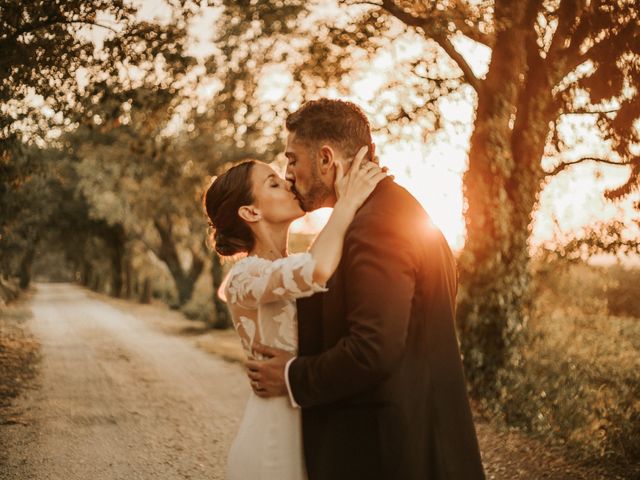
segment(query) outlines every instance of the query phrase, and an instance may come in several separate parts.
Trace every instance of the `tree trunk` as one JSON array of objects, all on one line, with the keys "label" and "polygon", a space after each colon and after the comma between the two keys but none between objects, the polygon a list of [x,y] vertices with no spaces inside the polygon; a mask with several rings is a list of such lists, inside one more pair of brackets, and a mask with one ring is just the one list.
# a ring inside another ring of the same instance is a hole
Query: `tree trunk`
[{"label": "tree trunk", "polygon": [[[539,57],[533,28],[510,31],[499,32],[484,90],[480,93],[475,128],[471,141],[469,170],[464,179],[465,194],[469,207],[467,213],[467,243],[460,263],[463,289],[459,303],[459,320],[465,367],[475,396],[487,399],[498,399],[509,390],[509,373],[517,370],[521,359],[517,354],[519,343],[523,338],[531,304],[529,253],[530,224],[544,176],[541,161],[552,121],[557,113],[552,94],[552,85],[559,80],[556,72],[546,71],[544,62]],[[535,11],[525,11],[523,25],[531,24],[535,19]],[[512,8],[520,8],[514,1]]]},{"label": "tree trunk", "polygon": [[139,298],[139,302],[143,304],[147,304],[151,303],[151,287],[149,278],[145,277]]},{"label": "tree trunk", "polygon": [[177,249],[172,236],[172,228],[170,222],[166,221],[166,225],[157,220],[154,223],[159,234],[161,241],[160,249],[157,253],[158,258],[165,262],[174,280],[178,296],[178,307],[183,305],[190,300],[193,293],[194,286],[204,267],[204,260],[192,251],[192,264],[189,270],[185,272],[180,261]]},{"label": "tree trunk", "polygon": [[464,192],[468,207],[466,214],[467,239],[460,263],[462,289],[459,301],[458,313],[460,333],[465,368],[474,396],[494,399],[504,385],[500,375],[506,365],[511,362],[512,347],[525,321],[524,296],[528,286],[526,241],[521,243],[521,237],[514,238],[514,227],[527,222],[533,205],[514,205],[511,179],[517,167],[512,148],[512,131],[526,67],[526,55],[523,47],[526,35],[522,26],[525,2],[496,3],[496,18],[502,19],[502,29],[497,32],[489,70],[478,96],[478,106],[474,128],[470,143],[469,167],[463,178]]},{"label": "tree trunk", "polygon": [[224,274],[220,258],[215,252],[212,259],[211,273],[213,284],[213,300],[215,311],[215,319],[213,327],[217,329],[225,329],[231,327],[231,317],[226,305],[218,296],[218,291],[222,283]]},{"label": "tree trunk", "polygon": [[88,287],[90,284],[90,280],[92,276],[93,266],[92,268],[91,262],[87,260],[83,260],[82,265],[82,269],[80,275],[80,281],[83,286]]},{"label": "tree trunk", "polygon": [[98,292],[100,291],[100,274],[95,272],[95,270],[94,269],[89,286],[91,290]]},{"label": "tree trunk", "polygon": [[132,297],[134,288],[133,284],[134,280],[130,258],[126,258],[124,264],[125,262],[124,271],[124,296],[128,299]]},{"label": "tree trunk", "polygon": [[111,265],[112,269],[111,288],[111,296],[118,298],[122,296],[123,284],[123,267],[125,252],[125,245],[126,239],[124,229],[119,224],[111,228],[110,242],[112,250]]},{"label": "tree trunk", "polygon": [[34,242],[27,250],[20,263],[19,268],[19,287],[24,290],[30,286],[32,266],[36,250]]},{"label": "tree trunk", "polygon": [[191,267],[186,273],[181,267],[172,269],[170,268],[176,287],[178,295],[178,306],[182,306],[191,299],[196,282],[202,272],[204,265],[202,258],[193,253]]}]

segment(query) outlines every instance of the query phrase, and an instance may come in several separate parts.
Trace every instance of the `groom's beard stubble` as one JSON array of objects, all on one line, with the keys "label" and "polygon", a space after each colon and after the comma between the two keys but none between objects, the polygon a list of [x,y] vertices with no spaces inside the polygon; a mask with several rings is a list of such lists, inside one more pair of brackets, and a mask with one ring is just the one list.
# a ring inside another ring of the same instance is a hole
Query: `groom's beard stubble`
[{"label": "groom's beard stubble", "polygon": [[317,170],[313,169],[311,173],[311,180],[309,190],[304,196],[293,185],[293,191],[297,198],[303,211],[310,212],[322,207],[326,199],[334,192],[333,188],[324,184]]}]

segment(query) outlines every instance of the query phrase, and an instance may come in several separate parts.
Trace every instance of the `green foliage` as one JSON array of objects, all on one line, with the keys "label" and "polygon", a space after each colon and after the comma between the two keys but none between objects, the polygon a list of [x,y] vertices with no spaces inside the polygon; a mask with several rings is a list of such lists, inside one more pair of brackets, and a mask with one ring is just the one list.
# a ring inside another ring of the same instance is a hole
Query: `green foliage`
[{"label": "green foliage", "polygon": [[0,275],[0,308],[5,307],[9,303],[13,301],[18,298],[19,294],[19,289],[18,285],[10,280],[4,278],[4,276]]},{"label": "green foliage", "polygon": [[640,284],[640,270],[636,269],[629,269],[618,265],[610,269],[609,273],[612,279],[611,283],[607,289],[607,306],[611,315],[620,316],[628,316],[640,319],[640,295],[638,295],[638,287]]},{"label": "green foliage", "polygon": [[[141,88],[131,93],[131,102],[117,102],[114,108],[109,100],[102,102],[106,114],[94,107],[97,117],[93,123],[78,128],[62,139],[74,153],[73,167],[77,176],[76,189],[88,203],[90,217],[122,230],[119,248],[125,252],[132,249],[132,241],[141,243],[166,265],[175,280],[180,304],[188,300],[193,284],[202,270],[202,248],[205,225],[204,219],[197,207],[199,195],[205,181],[205,173],[189,157],[183,142],[163,134],[172,117],[173,107],[181,98],[162,89]],[[113,122],[103,120],[113,108],[118,109],[120,114]],[[189,257],[190,266],[186,268],[183,256]]]},{"label": "green foliage", "polygon": [[[185,54],[188,21],[197,10],[195,1],[170,0],[174,15],[166,23],[141,22],[135,5],[123,2],[79,2],[70,0],[51,3],[1,2],[0,70],[11,74],[0,90],[2,121],[0,125],[0,172],[3,177],[0,195],[2,201],[0,248],[3,252],[0,272],[28,271],[39,244],[64,253],[70,271],[61,276],[75,278],[85,285],[117,295],[135,295],[146,301],[150,292],[177,307],[188,301],[211,253],[205,247],[206,223],[199,204],[211,176],[231,162],[250,157],[271,161],[283,138],[273,121],[274,111],[257,97],[257,80],[252,76],[245,45],[228,43],[206,64],[208,77],[222,86],[208,105],[189,104],[200,77],[189,75],[195,60]],[[216,301],[215,309],[222,320],[226,311]],[[231,22],[243,31],[246,23]],[[36,262],[42,269],[54,263]],[[184,128],[175,129],[184,120]]]},{"label": "green foliage", "polygon": [[194,320],[202,321],[210,325],[214,325],[215,308],[212,301],[212,280],[209,273],[209,269],[205,268],[202,274],[194,287],[193,297],[179,309],[188,318]]},{"label": "green foliage", "polygon": [[[62,0],[54,2],[25,2],[14,0],[3,0],[0,4],[0,70],[3,74],[3,80],[0,84],[0,102],[3,112],[0,130],[5,136],[11,124],[33,113],[29,96],[40,95],[51,109],[71,117],[81,114],[78,110],[87,91],[83,85],[83,76],[89,76],[89,92],[94,79],[109,83],[114,91],[122,81],[119,76],[125,65],[152,72],[160,58],[167,71],[175,75],[184,71],[191,61],[183,54],[189,10],[182,10],[173,22],[164,25],[138,20],[137,8],[128,2],[100,0],[83,1],[77,0]],[[100,38],[101,49],[95,48],[94,38]]]},{"label": "green foliage", "polygon": [[543,277],[536,277],[537,297],[535,309],[521,353],[520,367],[509,372],[508,385],[503,389],[497,410],[502,412],[507,423],[542,435],[554,442],[564,444],[575,454],[584,459],[599,462],[606,461],[625,475],[637,475],[640,455],[640,324],[637,318],[616,316],[608,306],[610,287],[615,284],[618,294],[623,290],[637,296],[637,283],[631,283],[638,276],[638,270],[623,270],[616,267],[594,267],[581,263],[556,262],[545,265]]},{"label": "green foliage", "polygon": [[[561,239],[556,237],[550,241],[550,245],[542,247],[538,253],[539,258],[549,263],[560,260],[571,262],[577,262],[587,260],[597,255],[605,255],[621,257],[634,257],[640,255],[640,240],[631,226],[617,220],[608,223],[600,222],[568,235]],[[640,227],[640,219],[634,222]]]},{"label": "green foliage", "polygon": [[[216,68],[227,68],[236,73],[248,70],[249,76],[259,78],[265,73],[282,72],[290,86],[272,109],[283,124],[288,107],[332,89],[342,94],[350,93],[352,83],[377,55],[396,49],[399,44],[421,42],[419,38],[401,27],[381,9],[355,4],[340,11],[339,2],[286,2],[284,9],[282,2],[274,0],[255,2],[224,2],[217,40],[223,55],[217,57]],[[439,102],[442,98],[459,92],[462,83],[459,77],[439,70],[434,46],[426,44],[420,55],[411,58],[385,71],[388,81],[378,89],[372,103],[371,117],[375,128],[397,136],[405,132],[404,126],[422,127],[425,134],[441,128]],[[251,49],[234,48],[244,43],[251,44]]]},{"label": "green foliage", "polygon": [[[0,123],[0,203],[3,207],[0,213],[0,248],[3,253],[0,271],[13,276],[18,268],[24,270],[34,247],[48,234],[47,228],[61,223],[54,223],[52,214],[63,211],[79,214],[73,217],[75,230],[82,231],[85,226],[94,225],[106,236],[105,226],[83,214],[88,210],[80,206],[83,202],[65,182],[73,179],[60,171],[60,145],[54,144],[56,136],[81,124],[113,120],[114,111],[101,111],[97,118],[96,107],[108,103],[117,110],[118,102],[136,101],[131,95],[141,83],[125,72],[135,68],[141,78],[161,88],[168,89],[183,77],[193,60],[183,54],[186,37],[186,24],[191,10],[185,2],[169,2],[184,10],[170,22],[162,25],[139,20],[136,7],[121,1],[89,1],[23,2],[4,0],[0,4]],[[74,206],[62,205],[61,198],[65,198]]]}]

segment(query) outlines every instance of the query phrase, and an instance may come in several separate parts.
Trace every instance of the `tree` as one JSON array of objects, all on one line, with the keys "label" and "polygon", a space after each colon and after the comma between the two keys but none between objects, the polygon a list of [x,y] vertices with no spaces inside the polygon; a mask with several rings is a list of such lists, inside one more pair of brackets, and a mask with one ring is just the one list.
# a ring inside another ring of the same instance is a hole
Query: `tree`
[{"label": "tree", "polygon": [[[93,0],[89,1],[61,0],[54,2],[23,2],[12,0],[1,0],[0,5],[0,165],[0,202],[3,206],[0,216],[0,249],[4,252],[21,252],[21,241],[34,247],[44,232],[42,222],[35,228],[26,228],[25,219],[38,218],[38,204],[33,202],[28,190],[34,178],[47,175],[45,166],[52,167],[42,157],[23,154],[35,144],[41,147],[55,142],[56,135],[94,121],[95,107],[106,97],[126,101],[131,92],[143,81],[153,82],[160,86],[181,80],[194,61],[184,53],[187,36],[186,24],[195,7],[190,2],[182,0],[167,0],[167,4],[174,8],[174,19],[163,24],[139,20],[138,8],[124,1]],[[116,225],[101,231],[114,256],[113,268],[120,271],[123,236]],[[18,269],[24,283],[28,283],[29,249]],[[116,293],[122,288],[121,275],[113,274],[112,291]],[[0,275],[14,275],[15,271],[2,269]],[[3,262],[0,267],[5,267],[13,262]],[[23,237],[11,233],[22,232]]]},{"label": "tree", "polygon": [[[183,305],[191,298],[195,284],[205,265],[205,215],[198,205],[211,177],[232,163],[248,158],[273,160],[271,147],[278,140],[265,134],[268,130],[266,121],[255,114],[259,104],[249,98],[238,96],[237,91],[247,91],[252,85],[250,78],[241,84],[238,75],[224,75],[220,89],[209,103],[191,111],[178,131],[170,132],[170,125],[176,118],[176,111],[187,102],[178,87],[170,82],[160,86],[154,81],[119,95],[108,94],[106,87],[87,109],[92,115],[86,122],[64,137],[65,149],[74,153],[77,188],[90,204],[90,215],[122,230],[124,240],[141,242],[167,267],[175,283],[178,305]],[[215,297],[216,325],[228,325],[228,311]],[[215,294],[222,279],[222,266],[216,258],[211,261]]]},{"label": "tree", "polygon": [[[271,163],[284,148],[282,129],[274,120],[283,116],[286,111],[286,102],[272,101],[262,95],[259,71],[272,62],[272,56],[257,53],[274,45],[270,38],[256,39],[251,48],[247,48],[251,38],[237,38],[250,29],[251,21],[241,17],[244,7],[243,3],[233,4],[230,9],[223,11],[216,24],[217,36],[214,40],[220,49],[206,61],[207,74],[220,81],[220,87],[210,101],[193,109],[182,137],[187,155],[200,170],[204,178],[210,178],[221,173],[231,165],[250,158]],[[215,328],[226,328],[231,326],[231,318],[224,302],[219,299],[218,292],[224,277],[224,269],[219,257],[213,252],[211,266],[213,303],[215,310]],[[299,6],[281,5],[280,12],[273,12],[266,23],[277,30],[291,31],[294,25],[284,26],[279,19],[281,14],[291,15],[300,10]]]},{"label": "tree", "polygon": [[[53,210],[49,195],[50,173],[43,169],[34,169],[28,177],[22,178],[19,186],[13,195],[4,197],[3,214],[14,215],[17,221],[4,225],[0,237],[0,245],[3,253],[0,262],[0,273],[9,273],[18,277],[20,288],[25,289],[29,286],[31,278],[31,268],[40,236],[40,232],[43,224],[48,222]],[[34,147],[23,146],[14,150],[15,164],[7,167],[30,167],[38,161],[41,154],[40,150]],[[25,209],[24,204],[28,204],[34,208]]]},{"label": "tree", "polygon": [[[186,38],[186,22],[194,9],[186,1],[168,0],[168,4],[180,10],[173,21],[165,25],[138,20],[138,8],[122,0],[60,0],[53,2],[24,2],[16,0],[1,0],[0,5],[0,70],[2,81],[0,85],[0,102],[2,109],[0,131],[5,137],[13,126],[36,109],[28,100],[28,96],[39,95],[54,112],[63,112],[72,118],[77,111],[79,98],[84,94],[84,76],[101,74],[101,78],[117,78],[124,66],[145,69],[163,57],[168,68],[185,67],[177,64],[189,59],[182,55]],[[102,44],[96,49],[96,40]]]},{"label": "tree", "polygon": [[[327,83],[345,86],[354,70],[400,41],[422,44],[416,54],[394,63],[389,82],[380,90],[381,108],[391,126],[416,123],[428,134],[442,127],[441,99],[457,95],[470,99],[477,105],[470,142],[468,171],[464,174],[467,238],[460,264],[463,292],[459,304],[459,324],[466,371],[476,394],[493,399],[503,386],[505,366],[517,364],[516,346],[527,321],[530,300],[529,245],[531,216],[545,179],[575,164],[590,160],[628,166],[631,175],[623,185],[606,193],[613,200],[637,191],[640,173],[638,120],[640,116],[640,96],[636,88],[640,81],[640,30],[635,2],[628,0],[588,0],[464,1],[435,0],[427,1],[338,1],[343,17],[324,15],[307,2],[288,2],[290,13],[280,15],[279,24],[300,26],[284,33],[273,26],[273,16],[278,10],[278,2],[224,2],[227,10],[249,25],[243,31],[231,33],[238,39],[268,37],[287,46],[268,49],[275,64],[286,55],[294,73],[293,80],[308,96]],[[560,159],[571,152],[572,139],[560,128],[569,116],[594,118],[593,127],[611,147],[611,158],[589,157],[562,162],[552,169],[543,168],[543,157]],[[482,46],[492,51],[486,75],[476,74],[464,48]]]},{"label": "tree", "polygon": [[73,153],[74,168],[77,175],[75,186],[79,193],[88,200],[90,217],[110,225],[110,234],[103,237],[115,253],[113,268],[115,274],[114,293],[120,294],[123,275],[130,271],[130,266],[123,264],[130,240],[141,241],[167,268],[175,282],[178,304],[183,305],[191,296],[194,285],[204,267],[202,246],[205,228],[204,218],[197,208],[198,191],[204,180],[200,173],[180,150],[175,137],[162,134],[173,117],[174,108],[181,98],[172,89],[141,87],[129,93],[129,101],[124,102],[119,98],[104,97],[94,107],[94,123],[81,126],[63,138],[67,149]]},{"label": "tree", "polygon": [[[176,13],[169,24],[144,23],[137,18],[137,9],[127,3],[96,1],[88,2],[67,1],[24,5],[19,2],[2,2],[3,16],[0,25],[0,49],[10,53],[0,59],[0,70],[11,73],[0,92],[0,105],[4,114],[0,139],[3,174],[12,179],[7,190],[0,194],[14,209],[1,213],[4,231],[26,231],[22,221],[37,210],[24,187],[36,170],[46,176],[53,163],[44,160],[52,152],[66,152],[57,162],[66,168],[61,175],[67,208],[57,208],[65,217],[54,219],[62,225],[71,226],[80,246],[67,252],[67,231],[41,221],[38,230],[49,243],[65,250],[83,283],[94,285],[108,272],[112,295],[130,291],[136,282],[135,266],[149,251],[166,266],[175,282],[179,305],[185,303],[191,296],[195,282],[205,266],[203,244],[205,230],[204,215],[197,207],[209,177],[230,163],[250,157],[272,159],[269,147],[274,141],[275,128],[269,121],[267,109],[250,97],[256,87],[246,70],[234,72],[226,65],[209,62],[207,74],[219,78],[221,89],[205,109],[197,104],[179,132],[169,132],[179,121],[189,98],[182,91],[196,88],[187,74],[194,61],[184,53],[187,20],[194,11],[191,1],[169,1]],[[60,207],[61,190],[56,190],[57,197],[47,190],[43,192],[43,202]],[[21,242],[10,245],[1,242],[18,237],[5,235],[0,238],[2,252],[21,251]],[[219,261],[212,261],[214,289],[219,285],[223,271]],[[228,324],[228,313],[221,302],[215,301],[220,326]],[[32,143],[47,147],[28,157],[18,153]],[[38,107],[37,97],[53,113],[42,115]],[[149,283],[145,281],[145,298],[149,292]],[[109,263],[95,260],[109,257]]]}]

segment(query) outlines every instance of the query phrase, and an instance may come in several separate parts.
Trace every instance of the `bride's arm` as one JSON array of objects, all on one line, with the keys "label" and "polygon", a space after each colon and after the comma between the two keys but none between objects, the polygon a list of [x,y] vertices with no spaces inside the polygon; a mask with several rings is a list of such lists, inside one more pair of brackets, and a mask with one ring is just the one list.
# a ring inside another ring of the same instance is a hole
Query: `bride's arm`
[{"label": "bride's arm", "polygon": [[230,302],[239,306],[252,309],[258,305],[279,300],[300,298],[324,290],[324,286],[337,267],[342,251],[344,236],[357,210],[371,193],[379,181],[388,175],[376,165],[369,164],[364,168],[359,168],[367,149],[363,148],[357,155],[350,173],[344,176],[341,166],[337,166],[336,179],[336,191],[338,199],[333,212],[326,226],[320,233],[307,253],[288,256],[272,262],[260,259],[245,259],[234,267],[227,278],[225,292]]},{"label": "bride's arm", "polygon": [[314,282],[324,285],[334,272],[338,266],[343,248],[344,236],[356,212],[372,192],[377,184],[388,175],[373,162],[362,163],[368,151],[368,147],[364,147],[359,150],[349,171],[345,176],[341,162],[336,162],[336,175],[335,188],[338,199],[327,223],[315,240],[309,251],[315,261],[313,276]]}]

